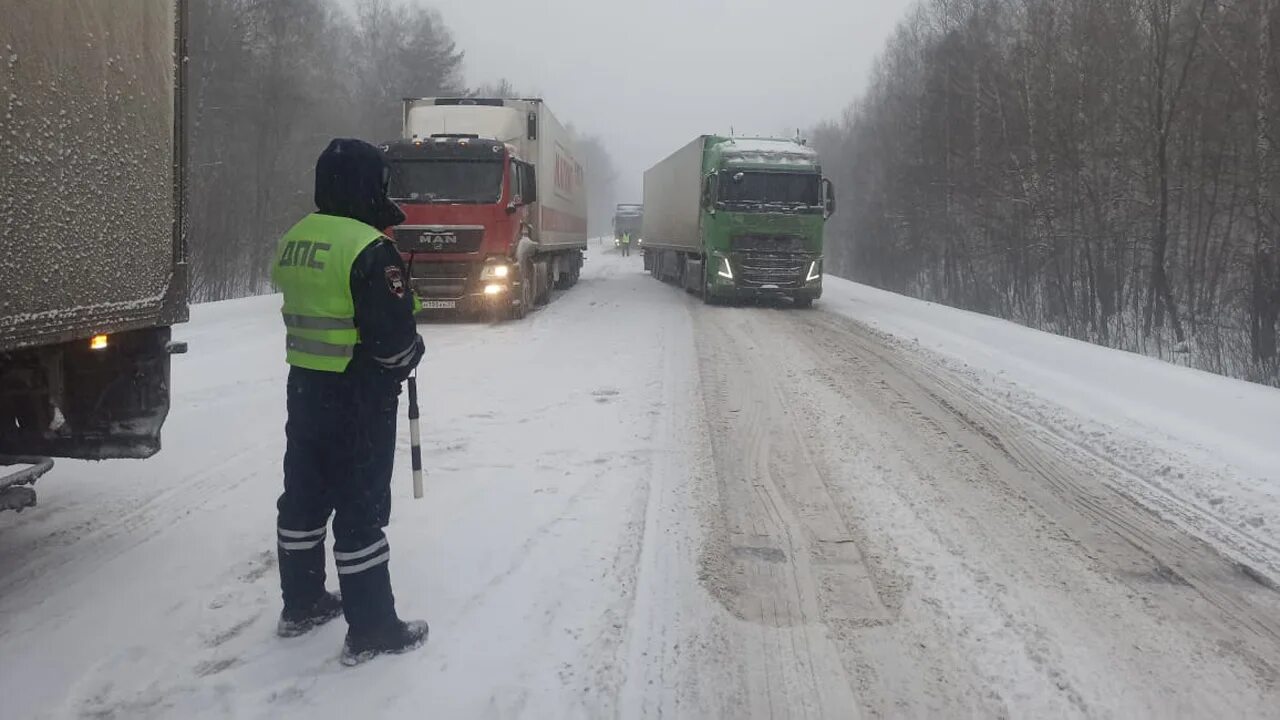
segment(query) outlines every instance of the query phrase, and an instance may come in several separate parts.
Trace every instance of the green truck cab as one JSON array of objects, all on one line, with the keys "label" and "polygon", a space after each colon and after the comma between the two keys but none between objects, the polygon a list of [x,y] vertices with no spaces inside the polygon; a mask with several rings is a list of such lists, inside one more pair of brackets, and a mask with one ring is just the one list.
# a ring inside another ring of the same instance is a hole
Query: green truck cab
[{"label": "green truck cab", "polygon": [[823,177],[818,154],[802,142],[784,139],[701,136],[645,173],[643,227],[645,268],[658,278],[677,283],[710,303],[776,298],[789,298],[796,306],[807,307],[822,294],[823,233],[826,221],[835,211],[832,183]]}]

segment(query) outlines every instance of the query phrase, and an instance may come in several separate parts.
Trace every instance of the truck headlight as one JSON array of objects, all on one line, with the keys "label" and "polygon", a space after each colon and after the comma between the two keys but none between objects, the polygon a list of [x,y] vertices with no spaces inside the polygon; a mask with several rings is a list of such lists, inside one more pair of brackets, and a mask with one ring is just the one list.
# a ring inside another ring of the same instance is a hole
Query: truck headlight
[{"label": "truck headlight", "polygon": [[724,256],[719,256],[720,263],[720,267],[717,274],[721,277],[726,279],[733,280],[734,278],[731,266],[728,258]]},{"label": "truck headlight", "polygon": [[806,278],[806,282],[812,282],[821,279],[822,269],[821,260],[814,260],[811,264]]},{"label": "truck headlight", "polygon": [[483,267],[481,275],[481,280],[486,280],[505,279],[509,277],[510,273],[510,266],[506,264],[490,264]]}]

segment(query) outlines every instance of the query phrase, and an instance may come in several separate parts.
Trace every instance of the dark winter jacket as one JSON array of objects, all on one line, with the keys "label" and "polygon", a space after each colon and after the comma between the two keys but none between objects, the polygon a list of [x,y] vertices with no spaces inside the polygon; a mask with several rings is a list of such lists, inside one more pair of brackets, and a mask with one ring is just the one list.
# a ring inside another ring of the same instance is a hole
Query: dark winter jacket
[{"label": "dark winter jacket", "polygon": [[[373,243],[358,255],[353,265],[350,282],[360,340],[348,372],[402,381],[418,363],[424,352],[423,341],[417,332],[408,269],[390,238]],[[315,201],[318,212],[357,220],[381,230],[403,223],[406,216],[387,194],[390,168],[380,150],[369,143],[352,139],[334,139],[320,156],[315,171]]]}]

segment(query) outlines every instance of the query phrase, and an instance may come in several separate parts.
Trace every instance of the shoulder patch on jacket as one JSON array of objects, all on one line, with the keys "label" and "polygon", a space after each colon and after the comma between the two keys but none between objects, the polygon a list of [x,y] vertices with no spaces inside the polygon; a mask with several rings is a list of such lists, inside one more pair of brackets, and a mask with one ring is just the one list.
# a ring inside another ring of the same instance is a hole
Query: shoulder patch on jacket
[{"label": "shoulder patch on jacket", "polygon": [[385,266],[384,272],[389,291],[397,298],[404,298],[406,291],[403,275],[401,268],[393,265]]}]

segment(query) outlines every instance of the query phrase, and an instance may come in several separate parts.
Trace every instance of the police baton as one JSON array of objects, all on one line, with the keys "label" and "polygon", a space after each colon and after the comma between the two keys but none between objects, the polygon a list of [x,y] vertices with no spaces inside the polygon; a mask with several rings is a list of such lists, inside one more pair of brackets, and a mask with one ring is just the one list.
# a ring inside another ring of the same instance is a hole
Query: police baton
[{"label": "police baton", "polygon": [[408,411],[411,445],[411,464],[413,475],[413,498],[418,499],[423,498],[423,476],[420,437],[419,420],[420,415],[418,401],[416,377],[416,369],[408,378]]}]

